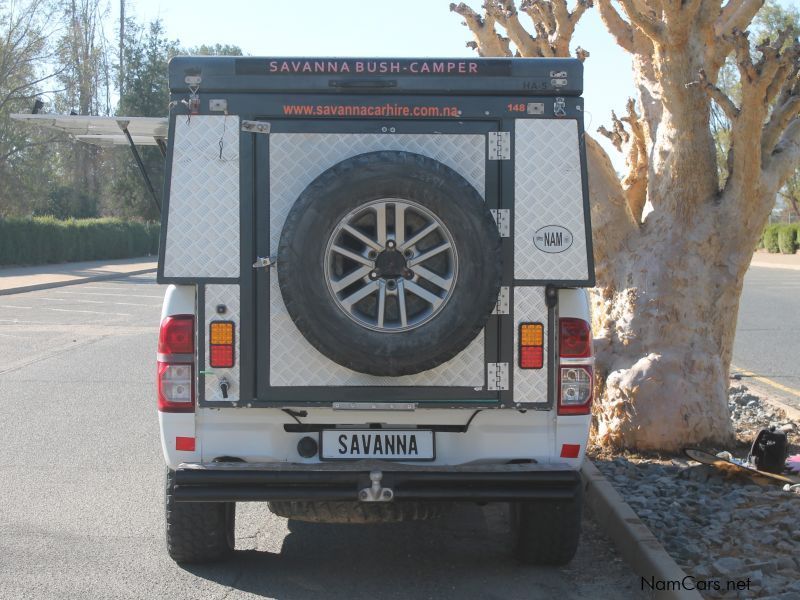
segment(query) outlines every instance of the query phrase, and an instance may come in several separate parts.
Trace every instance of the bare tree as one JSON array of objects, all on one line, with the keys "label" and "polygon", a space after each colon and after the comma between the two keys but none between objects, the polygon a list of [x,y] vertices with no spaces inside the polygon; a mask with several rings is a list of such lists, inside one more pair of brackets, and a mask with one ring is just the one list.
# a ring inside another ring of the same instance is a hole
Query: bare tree
[{"label": "bare tree", "polygon": [[[602,21],[617,43],[632,56],[636,101],[629,101],[623,118],[613,117],[612,130],[601,129],[625,155],[628,170],[620,181],[600,145],[587,136],[598,287],[592,293],[600,393],[595,412],[598,440],[606,445],[670,450],[705,441],[727,442],[732,435],[726,400],[733,341],[743,278],[776,195],[800,163],[800,44],[785,31],[751,49],[746,29],[765,0],[594,0]],[[486,56],[567,56],[575,24],[592,0],[579,0],[570,11],[566,0],[523,0],[518,8],[512,0],[486,0],[480,14],[462,3],[450,7],[464,18],[475,39],[470,44]],[[731,122],[730,145],[725,158],[728,175],[723,185],[718,178],[717,153],[710,125],[712,101],[720,107]],[[740,101],[735,102],[715,84],[727,57],[735,62],[741,83]],[[520,21],[520,10],[531,18],[534,27],[526,29]]]}]

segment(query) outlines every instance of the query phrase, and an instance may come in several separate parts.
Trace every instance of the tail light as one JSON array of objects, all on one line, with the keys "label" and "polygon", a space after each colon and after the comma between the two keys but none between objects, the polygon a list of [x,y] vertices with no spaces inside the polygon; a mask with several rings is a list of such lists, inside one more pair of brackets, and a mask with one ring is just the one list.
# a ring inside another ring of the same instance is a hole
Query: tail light
[{"label": "tail light", "polygon": [[591,331],[588,323],[582,319],[572,318],[561,318],[559,322],[559,354],[560,358],[559,375],[558,415],[584,415],[590,413],[593,390],[593,366],[592,361],[593,355]]},{"label": "tail light", "polygon": [[230,321],[212,321],[209,327],[209,363],[212,368],[230,368],[234,366],[235,362],[235,354],[234,350],[235,336],[235,324]]},{"label": "tail light", "polygon": [[521,323],[519,329],[519,367],[523,369],[540,369],[543,367],[544,355],[544,336],[543,332],[544,328],[541,323]]},{"label": "tail light", "polygon": [[176,315],[165,318],[162,322],[159,335],[157,380],[158,396],[158,410],[165,412],[193,412],[195,391],[194,378],[194,317],[190,315]]}]

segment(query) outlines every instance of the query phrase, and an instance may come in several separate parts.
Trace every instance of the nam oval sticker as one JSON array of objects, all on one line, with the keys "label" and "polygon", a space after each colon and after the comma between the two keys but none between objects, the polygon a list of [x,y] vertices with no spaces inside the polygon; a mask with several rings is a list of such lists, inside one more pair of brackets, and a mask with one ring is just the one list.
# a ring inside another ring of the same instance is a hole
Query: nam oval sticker
[{"label": "nam oval sticker", "polygon": [[568,249],[573,244],[573,235],[569,230],[561,226],[555,225],[550,225],[541,228],[535,232],[533,239],[534,243],[539,250],[548,253],[559,253]]}]

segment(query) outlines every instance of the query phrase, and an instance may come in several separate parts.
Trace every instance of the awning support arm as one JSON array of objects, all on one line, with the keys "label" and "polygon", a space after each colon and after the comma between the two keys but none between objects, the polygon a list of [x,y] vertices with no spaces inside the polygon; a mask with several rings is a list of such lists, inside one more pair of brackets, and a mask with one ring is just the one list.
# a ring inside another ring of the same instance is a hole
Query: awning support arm
[{"label": "awning support arm", "polygon": [[118,124],[128,140],[132,153],[151,196],[160,215],[161,213],[161,207],[154,189],[143,162],[132,138],[128,130],[128,125],[129,121],[121,120],[117,122]]}]

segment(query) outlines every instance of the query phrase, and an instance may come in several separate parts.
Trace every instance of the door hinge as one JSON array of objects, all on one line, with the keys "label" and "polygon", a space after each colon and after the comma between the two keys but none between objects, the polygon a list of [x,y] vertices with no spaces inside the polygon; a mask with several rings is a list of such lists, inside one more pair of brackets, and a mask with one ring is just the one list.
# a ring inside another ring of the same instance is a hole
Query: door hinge
[{"label": "door hinge", "polygon": [[509,368],[508,363],[487,363],[487,384],[488,390],[509,390]]},{"label": "door hinge", "polygon": [[490,211],[497,225],[501,237],[510,237],[510,209],[491,209]]},{"label": "door hinge", "polygon": [[499,292],[497,302],[493,314],[503,315],[505,314],[509,314],[509,286],[501,286]]},{"label": "door hinge", "polygon": [[254,269],[264,268],[268,268],[277,265],[277,257],[257,257],[256,261],[252,265]]},{"label": "door hinge", "polygon": [[252,133],[256,133],[269,134],[271,130],[271,124],[268,122],[261,121],[243,120],[241,123],[241,130]]},{"label": "door hinge", "polygon": [[510,160],[511,156],[511,136],[510,132],[502,131],[497,132],[488,132],[488,150],[489,160]]}]

